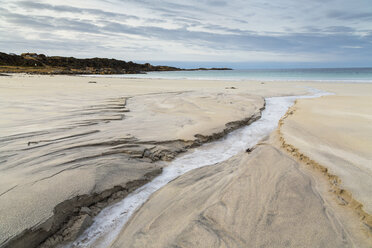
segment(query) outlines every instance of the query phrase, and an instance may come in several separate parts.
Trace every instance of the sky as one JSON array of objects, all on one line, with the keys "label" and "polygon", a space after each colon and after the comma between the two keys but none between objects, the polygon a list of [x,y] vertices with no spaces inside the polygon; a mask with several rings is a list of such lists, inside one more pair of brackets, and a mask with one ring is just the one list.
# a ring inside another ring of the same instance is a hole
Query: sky
[{"label": "sky", "polygon": [[36,52],[48,55],[72,56],[81,58],[92,57],[104,57],[139,62],[148,62],[186,67],[211,66],[241,68],[268,67],[372,67],[372,4],[371,0],[236,0],[108,0],[60,0],[36,1],[0,0],[0,51],[8,53]]}]

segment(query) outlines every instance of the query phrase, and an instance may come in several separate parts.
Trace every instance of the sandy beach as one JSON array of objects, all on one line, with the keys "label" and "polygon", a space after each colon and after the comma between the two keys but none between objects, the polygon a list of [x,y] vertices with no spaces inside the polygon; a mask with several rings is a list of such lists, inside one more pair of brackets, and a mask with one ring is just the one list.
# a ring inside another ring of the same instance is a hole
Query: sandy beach
[{"label": "sandy beach", "polygon": [[[150,199],[132,218],[122,231],[120,236],[111,247],[168,247],[359,247],[371,247],[370,185],[371,156],[371,120],[370,95],[366,95],[369,85],[355,85],[358,89],[365,88],[359,93],[355,90],[348,91],[349,86],[335,90],[336,95],[312,99],[300,99],[282,120],[279,128],[271,137],[260,144],[250,153],[239,154],[226,162],[193,171],[182,176],[154,194]],[[332,92],[332,85],[323,85],[324,89]],[[160,235],[166,231],[167,235]]]},{"label": "sandy beach", "polygon": [[0,122],[0,247],[38,247],[54,247],[64,241],[73,241],[92,223],[93,219],[102,209],[119,201],[160,174],[169,161],[196,147],[223,137],[232,131],[258,120],[265,106],[265,98],[276,96],[311,95],[310,89],[322,90],[335,94],[312,99],[299,99],[282,120],[278,128],[250,152],[240,153],[224,162],[190,171],[171,182],[157,192],[133,215],[110,247],[371,247],[372,142],[372,84],[357,83],[232,81],[168,80],[104,78],[68,76],[34,76],[19,74],[0,78],[0,102],[2,118]]}]

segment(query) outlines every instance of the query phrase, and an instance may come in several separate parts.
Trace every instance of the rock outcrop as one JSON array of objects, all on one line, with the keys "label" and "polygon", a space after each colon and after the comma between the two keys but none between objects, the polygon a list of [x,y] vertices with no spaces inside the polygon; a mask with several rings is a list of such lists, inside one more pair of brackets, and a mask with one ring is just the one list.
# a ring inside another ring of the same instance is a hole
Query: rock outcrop
[{"label": "rock outcrop", "polygon": [[80,59],[72,57],[50,56],[50,57],[43,54],[29,53],[22,53],[21,55],[0,53],[0,66],[1,72],[6,72],[10,73],[15,72],[22,72],[44,74],[125,74],[142,73],[150,71],[176,71],[181,69],[175,67],[163,66],[154,66],[148,63],[142,64],[135,63],[131,61],[128,62],[120,60],[103,58],[96,58]]},{"label": "rock outcrop", "polygon": [[21,55],[2,53],[0,51],[0,72],[7,73],[20,73],[43,74],[135,74],[144,73],[152,71],[179,71],[184,70],[188,71],[203,70],[232,70],[229,68],[208,68],[186,69],[181,69],[176,67],[164,66],[154,66],[148,63],[142,64],[135,63],[131,61],[127,62],[122,60],[103,58],[94,58],[80,59],[72,57],[52,56],[47,56],[43,54],[29,53],[22,53]]}]

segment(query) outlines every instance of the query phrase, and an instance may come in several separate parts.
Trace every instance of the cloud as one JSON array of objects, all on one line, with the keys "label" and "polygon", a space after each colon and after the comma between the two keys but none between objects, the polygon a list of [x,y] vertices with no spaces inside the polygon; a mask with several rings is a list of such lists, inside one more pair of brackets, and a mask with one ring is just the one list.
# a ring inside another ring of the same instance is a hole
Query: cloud
[{"label": "cloud", "polygon": [[119,17],[135,19],[140,19],[136,16],[132,15],[128,15],[112,12],[108,12],[97,9],[87,8],[79,8],[70,6],[62,5],[55,5],[43,3],[26,1],[20,1],[19,3],[18,1],[18,6],[29,9],[42,10],[51,10],[57,12],[65,12],[79,14],[85,14],[83,13],[93,14],[99,16],[108,17],[112,18]]},{"label": "cloud", "polygon": [[361,49],[364,47],[358,46],[342,46],[342,48],[355,49]]},{"label": "cloud", "polygon": [[179,0],[175,1],[165,0],[128,0],[82,1],[74,0],[24,1],[9,0],[0,7],[0,29],[4,35],[0,36],[0,43],[5,52],[24,52],[24,49],[34,49],[40,52],[53,54],[89,57],[95,56],[125,58],[129,60],[163,60],[228,61],[309,61],[339,60],[344,57],[371,62],[372,48],[371,7],[362,0],[354,0],[360,4],[358,8],[350,8],[350,2],[345,0],[311,1],[300,0],[296,1],[284,0],[279,3],[266,0],[254,0],[250,1],[236,0],[227,1],[221,0]]},{"label": "cloud", "polygon": [[372,12],[366,12],[352,13],[345,11],[330,11],[328,14],[329,17],[338,19],[343,20],[362,20],[371,21],[372,19]]}]

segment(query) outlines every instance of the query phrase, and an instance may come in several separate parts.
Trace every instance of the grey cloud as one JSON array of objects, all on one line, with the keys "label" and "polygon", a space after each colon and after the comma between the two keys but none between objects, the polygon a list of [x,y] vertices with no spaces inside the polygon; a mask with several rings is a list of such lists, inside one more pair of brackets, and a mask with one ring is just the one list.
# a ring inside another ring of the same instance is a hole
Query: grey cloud
[{"label": "grey cloud", "polygon": [[45,20],[45,17],[41,20],[37,18],[29,16],[13,13],[12,13],[7,10],[3,8],[0,8],[0,18],[4,20],[9,23],[16,24],[23,26],[30,26],[40,28],[52,28],[53,26],[49,24],[49,22]]},{"label": "grey cloud", "polygon": [[325,32],[344,33],[352,33],[357,31],[353,28],[344,26],[331,26],[324,29]]},{"label": "grey cloud", "polygon": [[100,27],[93,24],[78,20],[74,20],[63,18],[43,17],[37,16],[31,17],[24,15],[10,13],[3,9],[0,9],[3,16],[9,23],[25,25],[36,29],[59,30],[66,30],[77,31],[95,34],[107,34],[111,35],[130,34],[138,35],[144,37],[170,41],[174,41],[187,44],[197,44],[202,47],[212,47],[216,50],[222,50],[226,49],[233,50],[263,51],[286,52],[302,52],[307,51],[328,52],[331,50],[337,50],[338,47],[355,45],[372,48],[367,38],[356,37],[352,35],[344,34],[347,31],[353,31],[350,28],[337,26],[329,27],[328,29],[336,34],[334,35],[324,35],[315,33],[276,35],[259,35],[252,32],[244,31],[237,29],[227,29],[217,25],[208,25],[204,27],[211,30],[216,29],[233,32],[230,34],[217,34],[208,32],[194,31],[190,31],[186,28],[172,29],[168,29],[151,26],[143,26],[135,27],[119,23],[108,21],[101,22],[104,26]]},{"label": "grey cloud", "polygon": [[312,33],[345,33],[354,33],[358,31],[354,28],[349,27],[345,26],[331,26],[322,28],[311,26],[306,26],[302,28],[307,32]]},{"label": "grey cloud", "polygon": [[329,17],[342,20],[368,20],[368,21],[372,20],[372,12],[351,13],[350,12],[342,11],[331,11],[328,13],[328,17]]},{"label": "grey cloud", "polygon": [[[136,1],[137,5],[139,3],[145,6],[149,6],[153,10],[158,12],[163,13],[162,18],[154,19],[156,18],[146,18],[146,22],[157,23],[165,23],[167,19],[171,19],[176,23],[185,26],[200,25],[200,21],[196,18],[191,15],[188,15],[183,11],[188,10],[195,10],[195,8],[191,6],[180,4],[172,3],[168,3],[161,7],[157,5],[147,1]],[[21,1],[17,5],[25,8],[32,9],[40,10],[42,9],[55,11],[60,12],[66,12],[70,13],[81,14],[86,13],[107,18],[113,20],[118,18],[127,19],[133,19],[138,20],[142,18],[134,15],[129,15],[121,13],[102,11],[102,10],[87,8],[78,8],[69,6],[61,5],[54,5],[42,3],[25,1]]]},{"label": "grey cloud", "polygon": [[[29,47],[37,49],[44,48],[62,52],[65,46],[71,51],[75,52],[104,50],[113,51],[121,46],[123,50],[138,51],[146,56],[151,56],[151,51],[157,50],[157,46],[151,46],[150,42],[141,43],[142,39],[152,39],[158,42],[173,42],[181,46],[218,51],[221,55],[225,51],[255,51],[282,54],[341,54],[365,57],[372,55],[371,30],[365,30],[361,27],[349,25],[350,20],[357,20],[365,24],[372,19],[372,15],[368,11],[356,13],[345,11],[329,11],[329,7],[315,13],[307,12],[305,18],[299,20],[298,12],[295,7],[302,6],[306,1],[295,2],[284,0],[280,3],[269,1],[245,1],[233,0],[229,1],[219,0],[181,0],[177,1],[141,0],[106,0],[101,2],[107,2],[112,6],[118,6],[117,10],[107,11],[91,8],[81,8],[65,5],[53,5],[53,0],[44,3],[33,1],[12,2],[12,4],[27,10],[47,10],[63,13],[69,13],[68,17],[43,16],[42,14],[21,14],[9,5],[4,5],[0,10],[0,19],[4,22],[11,24],[6,26],[30,27],[41,40],[22,40],[22,35],[12,38],[0,37],[0,44],[6,47]],[[80,33],[84,39],[77,40],[73,38],[60,42],[53,36],[56,29]],[[123,4],[128,2],[153,14],[148,17],[141,17],[135,13],[120,12]],[[112,38],[118,39],[135,35],[140,38],[132,38],[139,45],[114,44],[106,41]],[[260,18],[260,11],[266,14],[261,21],[271,28],[260,30],[261,22],[252,22],[252,18]],[[124,24],[127,19],[138,21],[136,25]],[[316,6],[333,5],[330,1],[322,4],[317,0]],[[308,3],[302,10],[314,7],[313,3]],[[361,31],[371,34],[367,36],[356,35]],[[88,14],[92,20],[83,20],[84,14]],[[96,34],[108,39],[95,40]],[[343,49],[347,47],[363,47],[363,49]],[[209,32],[191,31],[198,28]],[[321,23],[316,21],[321,17],[325,19]],[[281,26],[277,25],[275,21],[285,23]],[[270,17],[273,23],[264,22]],[[332,25],[327,26],[330,17]],[[7,32],[7,27],[0,27]],[[168,23],[173,24],[166,29]],[[293,10],[288,12],[287,7]],[[246,6],[250,8],[238,8]],[[276,27],[281,28],[277,32]],[[16,42],[8,42],[12,39]],[[340,20],[335,23],[334,19]]]},{"label": "grey cloud", "polygon": [[[220,15],[220,13],[216,13],[211,7],[214,6],[212,1],[205,1],[203,2],[199,0],[189,1],[184,1],[184,3],[169,1],[163,1],[141,0],[136,0],[131,2],[133,2],[146,8],[150,9],[155,12],[160,14],[163,18],[173,18],[182,17],[186,18],[190,20],[202,20],[205,15]],[[219,7],[224,8],[227,3],[222,1],[216,0],[217,4],[215,6]],[[224,13],[228,15],[228,12]]]},{"label": "grey cloud", "polygon": [[[91,50],[96,48],[100,44],[96,42],[78,40],[80,41],[72,40],[55,40],[51,42],[43,40],[24,40],[14,39],[11,44],[6,40],[4,41],[0,40],[0,45],[5,52],[14,50],[14,47],[21,47],[23,52],[32,51],[42,53],[46,53],[49,55],[61,55],[62,51],[64,53],[68,52],[72,55],[73,53],[77,54]],[[49,34],[45,34],[46,36]]]},{"label": "grey cloud", "polygon": [[215,6],[225,6],[229,3],[225,1],[221,1],[217,0],[215,1],[207,1],[207,3],[212,5]]},{"label": "grey cloud", "polygon": [[22,2],[18,2],[18,5],[25,8],[32,9],[42,10],[43,9],[47,10],[51,10],[59,12],[63,12],[78,13],[76,14],[83,13],[87,13],[91,14],[96,15],[113,18],[118,17],[134,19],[139,19],[139,17],[132,15],[128,15],[120,13],[110,12],[103,11],[98,9],[83,8],[79,8],[70,6],[62,5],[54,5],[42,3],[25,1],[20,1]]},{"label": "grey cloud", "polygon": [[[259,35],[247,32],[241,32],[238,34],[217,34],[202,32],[189,31],[186,29],[172,29],[172,30],[155,27],[138,27],[134,28],[126,25],[115,23],[109,23],[105,26],[105,30],[115,33],[121,32],[145,36],[160,39],[197,43],[201,46],[212,47],[217,50],[231,49],[232,50],[268,51],[285,52],[299,52],[310,51],[327,52],[338,49],[338,47],[358,44],[372,48],[372,44],[369,43],[368,38],[362,38],[347,34],[322,35],[310,33],[306,34],[291,34],[279,36]],[[340,31],[342,27],[331,27],[331,29]]]},{"label": "grey cloud", "polygon": [[62,30],[66,30],[86,32],[96,33],[99,32],[98,28],[96,25],[83,21],[65,18],[59,18],[43,16],[34,16],[24,15],[12,13],[3,8],[0,8],[0,12],[2,16],[2,19],[9,23],[13,24],[17,24],[26,27],[30,27],[36,30],[57,30],[55,29]]}]

